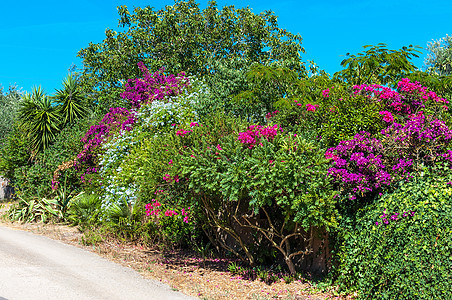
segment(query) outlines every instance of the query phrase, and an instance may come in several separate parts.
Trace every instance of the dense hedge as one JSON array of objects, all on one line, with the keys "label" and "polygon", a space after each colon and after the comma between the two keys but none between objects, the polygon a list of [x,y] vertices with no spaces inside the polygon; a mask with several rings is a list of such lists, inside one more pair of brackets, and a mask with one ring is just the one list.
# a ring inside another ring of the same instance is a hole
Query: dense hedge
[{"label": "dense hedge", "polygon": [[452,209],[452,171],[447,167],[443,169],[426,170],[408,182],[404,182],[393,192],[389,192],[378,198],[371,204],[362,208],[357,214],[344,217],[341,227],[340,259],[338,283],[347,289],[359,291],[359,299],[451,299],[452,273]]}]

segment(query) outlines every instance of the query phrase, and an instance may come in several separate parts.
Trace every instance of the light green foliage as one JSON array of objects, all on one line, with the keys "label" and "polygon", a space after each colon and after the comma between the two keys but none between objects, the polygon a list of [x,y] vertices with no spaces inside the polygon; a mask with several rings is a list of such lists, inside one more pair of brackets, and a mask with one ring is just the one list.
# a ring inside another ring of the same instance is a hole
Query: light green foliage
[{"label": "light green foliage", "polygon": [[283,98],[290,98],[290,90],[298,83],[297,78],[299,74],[287,68],[273,66],[266,66],[259,64],[254,64],[246,74],[246,81],[249,89],[241,92],[233,97],[231,103],[231,112],[251,122],[265,123],[266,114],[275,111],[275,103],[287,100]]},{"label": "light green foliage", "polygon": [[389,85],[393,85],[407,74],[416,70],[414,64],[410,61],[412,57],[418,57],[417,53],[421,52],[415,48],[421,48],[418,46],[405,46],[398,50],[391,50],[387,49],[385,44],[381,43],[376,45],[367,45],[363,47],[366,51],[356,55],[347,53],[347,58],[340,63],[345,69],[334,74],[334,79],[344,82],[350,85],[370,84]]},{"label": "light green foliage", "polygon": [[[403,183],[393,192],[384,195],[368,206],[362,208],[355,216],[344,213],[341,227],[339,252],[340,262],[336,271],[339,276],[338,283],[345,289],[358,290],[360,299],[448,299],[452,297],[451,291],[452,277],[450,271],[452,267],[452,187],[450,183],[452,179],[451,170],[447,167],[431,170],[425,170],[424,174],[419,175],[409,182]],[[381,216],[386,213],[389,224],[385,224]],[[403,212],[414,212],[413,216],[403,217]],[[389,218],[396,213],[399,213],[396,221]]]},{"label": "light green foliage", "polygon": [[137,8],[131,13],[126,6],[119,6],[119,26],[124,27],[123,31],[106,30],[106,38],[102,43],[90,45],[79,52],[78,56],[82,58],[84,66],[82,78],[86,91],[93,92],[93,100],[98,102],[103,110],[120,105],[119,93],[125,80],[139,77],[138,62],[143,61],[151,70],[156,70],[164,66],[168,72],[175,74],[184,71],[197,76],[204,76],[216,73],[214,61],[231,61],[240,60],[239,70],[255,62],[268,63],[276,61],[281,65],[302,73],[303,67],[300,60],[301,44],[301,36],[292,34],[283,29],[278,28],[277,18],[273,13],[268,11],[256,15],[249,8],[237,9],[233,6],[228,6],[219,10],[214,0],[202,11],[194,0],[183,1],[177,0],[175,4],[156,11],[151,7]]},{"label": "light green foliage", "polygon": [[427,48],[428,52],[427,57],[425,60],[425,64],[428,69],[428,72],[438,75],[452,75],[452,36],[447,35],[440,39],[429,42]]},{"label": "light green foliage", "polygon": [[[336,146],[340,141],[352,139],[355,135],[361,131],[366,131],[372,133],[378,133],[387,125],[381,119],[379,111],[383,110],[385,104],[377,99],[369,98],[359,95],[354,95],[351,88],[345,84],[335,83],[322,76],[301,80],[296,96],[291,100],[286,102],[287,107],[275,116],[272,121],[277,122],[286,128],[295,132],[309,135],[314,138],[321,139],[326,146]],[[306,109],[309,104],[318,106],[313,112]],[[329,96],[325,98],[322,94],[322,90],[329,88]],[[293,102],[294,98],[298,102]]]},{"label": "light green foliage", "polygon": [[142,203],[147,203],[154,197],[154,193],[160,186],[164,185],[163,176],[167,174],[174,176],[175,171],[170,171],[175,167],[168,164],[172,158],[174,164],[177,164],[174,158],[177,152],[182,146],[178,137],[173,133],[163,133],[146,139],[138,146],[132,149],[130,155],[122,161],[120,166],[121,172],[116,175],[119,181],[123,183],[136,185],[138,190],[137,192],[140,197]]}]

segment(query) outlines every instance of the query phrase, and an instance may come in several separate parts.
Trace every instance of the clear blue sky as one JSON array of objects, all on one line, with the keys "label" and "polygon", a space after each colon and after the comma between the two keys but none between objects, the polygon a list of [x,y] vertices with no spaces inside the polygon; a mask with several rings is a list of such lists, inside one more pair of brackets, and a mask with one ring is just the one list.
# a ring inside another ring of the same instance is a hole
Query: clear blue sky
[{"label": "clear blue sky", "polygon": [[[270,9],[278,16],[279,26],[293,33],[301,33],[306,53],[302,56],[304,61],[313,60],[323,69],[332,74],[340,69],[340,63],[347,52],[356,53],[362,51],[362,46],[368,44],[386,43],[390,49],[397,49],[410,44],[426,47],[428,42],[452,34],[452,1],[448,0],[379,0],[344,0],[340,1],[326,0],[282,0],[278,1],[260,0],[218,0],[218,6],[231,5],[252,8],[255,14]],[[105,28],[116,29],[118,21],[117,6],[126,4],[131,11],[135,7],[153,6],[157,9],[174,4],[173,0],[150,1],[108,0],[44,1],[2,1],[0,24],[0,83],[5,89],[10,85],[15,84],[24,91],[31,91],[32,86],[41,85],[47,93],[52,94],[56,88],[60,88],[62,79],[68,74],[68,70],[73,63],[82,68],[81,62],[76,56],[78,51],[87,46],[90,42],[99,43],[104,39]],[[423,65],[424,56],[414,61],[420,69]],[[207,6],[207,0],[197,0],[202,8]]]}]

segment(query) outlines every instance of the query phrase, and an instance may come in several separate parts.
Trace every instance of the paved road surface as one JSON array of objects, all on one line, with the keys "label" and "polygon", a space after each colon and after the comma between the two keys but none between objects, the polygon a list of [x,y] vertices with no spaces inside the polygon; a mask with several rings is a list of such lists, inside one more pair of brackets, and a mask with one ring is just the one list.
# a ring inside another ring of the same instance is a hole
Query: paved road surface
[{"label": "paved road surface", "polygon": [[171,290],[170,287],[159,282],[145,279],[136,272],[109,261],[82,249],[27,232],[8,228],[0,226],[0,300],[55,299],[61,300],[72,299],[157,299],[162,300],[166,299],[177,300],[196,299]]}]

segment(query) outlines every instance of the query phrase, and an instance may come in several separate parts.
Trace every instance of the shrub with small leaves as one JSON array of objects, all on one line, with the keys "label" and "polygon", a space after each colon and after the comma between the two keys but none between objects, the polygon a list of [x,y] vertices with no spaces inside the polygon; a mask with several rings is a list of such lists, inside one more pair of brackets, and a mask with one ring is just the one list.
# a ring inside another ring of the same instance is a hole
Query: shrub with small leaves
[{"label": "shrub with small leaves", "polygon": [[418,175],[409,182],[403,183],[392,193],[387,193],[376,199],[374,203],[361,209],[356,215],[344,214],[341,222],[340,243],[338,248],[337,283],[345,290],[358,290],[359,299],[451,299],[452,276],[450,272],[452,265],[452,228],[452,171],[447,167],[440,167],[429,170],[425,169],[423,175]]}]

